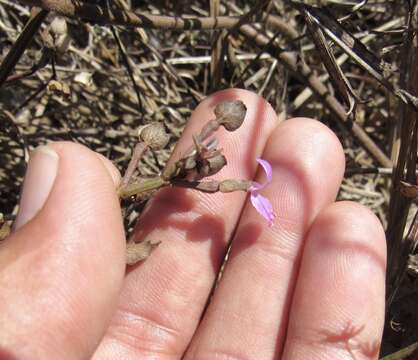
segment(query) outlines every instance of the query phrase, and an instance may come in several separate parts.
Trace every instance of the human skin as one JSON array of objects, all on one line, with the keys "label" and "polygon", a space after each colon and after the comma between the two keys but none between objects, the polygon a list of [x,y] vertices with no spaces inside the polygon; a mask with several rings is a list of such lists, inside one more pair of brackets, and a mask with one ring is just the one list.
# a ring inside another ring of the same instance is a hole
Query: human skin
[{"label": "human skin", "polygon": [[[384,287],[386,252],[384,232],[377,218],[366,207],[350,202],[335,202],[344,171],[344,154],[338,139],[327,127],[312,119],[296,118],[278,124],[275,113],[263,99],[248,91],[232,89],[214,94],[202,102],[193,113],[173,155],[178,158],[190,145],[192,137],[213,114],[214,105],[228,99],[241,99],[249,109],[243,126],[233,134],[220,129],[218,138],[229,163],[216,178],[253,179],[263,184],[265,174],[257,169],[256,157],[267,159],[273,168],[273,180],[261,193],[272,201],[277,216],[272,227],[252,208],[245,193],[207,194],[176,188],[163,189],[148,203],[135,231],[136,240],[150,239],[162,242],[147,260],[125,270],[125,240],[119,202],[116,191],[121,177],[110,161],[80,145],[69,143],[53,143],[32,153],[23,189],[20,210],[14,232],[0,244],[0,359],[7,359],[277,359],[377,359],[384,319]],[[207,302],[224,257],[227,245],[232,239],[232,249],[222,277],[206,309]]]}]

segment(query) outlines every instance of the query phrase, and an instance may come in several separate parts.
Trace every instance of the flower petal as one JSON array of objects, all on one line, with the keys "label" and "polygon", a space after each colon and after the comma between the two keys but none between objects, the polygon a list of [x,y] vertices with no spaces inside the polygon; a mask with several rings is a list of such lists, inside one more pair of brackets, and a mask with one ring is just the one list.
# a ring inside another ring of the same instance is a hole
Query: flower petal
[{"label": "flower petal", "polygon": [[253,181],[249,189],[247,190],[251,192],[260,190],[264,188],[265,186],[265,184],[261,184],[257,182]]},{"label": "flower petal", "polygon": [[261,195],[255,190],[251,191],[251,195],[250,199],[252,204],[259,214],[263,216],[269,223],[269,227],[273,225],[273,220],[274,220],[276,216],[273,210],[273,207],[270,201],[265,197]]},{"label": "flower petal", "polygon": [[[260,158],[256,158],[257,162],[262,166],[266,174],[267,179],[267,183],[270,183],[272,180],[272,168],[269,162]],[[263,187],[266,185],[265,183]]]}]

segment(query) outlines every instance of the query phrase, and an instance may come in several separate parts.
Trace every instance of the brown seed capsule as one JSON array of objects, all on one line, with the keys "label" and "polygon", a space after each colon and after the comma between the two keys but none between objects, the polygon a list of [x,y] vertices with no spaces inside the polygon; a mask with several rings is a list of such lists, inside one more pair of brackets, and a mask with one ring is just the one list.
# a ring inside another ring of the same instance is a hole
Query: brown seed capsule
[{"label": "brown seed capsule", "polygon": [[132,241],[127,242],[126,253],[126,265],[132,265],[149,257],[152,252],[161,242],[153,242],[150,240],[146,240],[139,243]]},{"label": "brown seed capsule", "polygon": [[198,183],[194,188],[201,191],[211,193],[217,192],[219,189],[219,182],[215,180],[210,180],[206,181],[203,181]]},{"label": "brown seed capsule", "polygon": [[252,181],[242,180],[229,179],[222,181],[219,185],[219,191],[223,192],[224,193],[236,191],[248,191],[248,190],[251,186]]},{"label": "brown seed capsule", "polygon": [[220,171],[227,163],[226,159],[222,154],[218,154],[214,156],[203,160],[197,167],[198,173],[201,178],[205,178],[204,177],[213,175]]},{"label": "brown seed capsule", "polygon": [[67,23],[65,18],[56,16],[53,20],[50,25],[50,32],[54,40],[54,48],[62,55],[68,48],[70,44],[71,39],[68,33]]},{"label": "brown seed capsule", "polygon": [[163,149],[168,143],[169,139],[169,135],[166,133],[164,125],[162,123],[156,122],[157,123],[152,123],[141,128],[140,129],[138,134],[141,141],[142,141],[153,150]]},{"label": "brown seed capsule", "polygon": [[0,213],[0,241],[4,240],[11,232],[11,228],[10,226],[5,220],[2,213]]},{"label": "brown seed capsule", "polygon": [[234,131],[239,128],[242,124],[244,120],[246,113],[247,109],[243,102],[239,100],[235,100],[231,101],[225,101],[221,103],[216,106],[214,112],[216,116],[218,123],[225,127],[226,130],[230,131]]},{"label": "brown seed capsule", "polygon": [[167,165],[164,169],[161,175],[164,180],[168,180],[177,176],[181,170],[182,169],[178,166],[179,162],[175,163],[172,163]]},{"label": "brown seed capsule", "polygon": [[66,19],[62,17],[56,16],[51,23],[50,26],[52,33],[56,36],[63,35],[67,34],[68,30]]}]

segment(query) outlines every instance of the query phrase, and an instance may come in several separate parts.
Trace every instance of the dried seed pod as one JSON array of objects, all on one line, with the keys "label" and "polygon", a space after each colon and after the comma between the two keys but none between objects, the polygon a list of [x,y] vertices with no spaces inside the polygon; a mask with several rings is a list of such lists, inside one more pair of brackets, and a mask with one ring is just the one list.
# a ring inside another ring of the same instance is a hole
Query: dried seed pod
[{"label": "dried seed pod", "polygon": [[248,191],[248,190],[251,186],[252,182],[247,180],[228,179],[223,181],[219,184],[219,191],[224,193],[236,191]]},{"label": "dried seed pod", "polygon": [[142,141],[153,150],[163,149],[168,143],[169,139],[169,135],[166,133],[164,125],[161,123],[158,122],[147,125],[140,128],[138,134],[141,141]]},{"label": "dried seed pod", "polygon": [[149,240],[144,241],[139,243],[132,241],[127,242],[126,253],[126,265],[133,265],[140,261],[144,260],[149,257],[152,252],[161,242],[153,242]]},{"label": "dried seed pod", "polygon": [[195,156],[189,156],[191,157],[184,158],[182,164],[182,169],[186,170],[187,171],[194,169],[196,166],[196,160]]},{"label": "dried seed pod", "polygon": [[50,31],[47,30],[49,29],[45,29],[40,32],[40,35],[43,42],[43,45],[48,49],[54,49],[54,39]]},{"label": "dried seed pod", "polygon": [[70,37],[68,33],[68,29],[66,19],[62,17],[56,16],[50,25],[50,30],[51,34],[54,39],[54,46],[57,51],[62,54],[67,50],[70,44]]},{"label": "dried seed pod", "polygon": [[179,162],[175,162],[177,163],[172,163],[167,165],[164,169],[161,175],[164,180],[168,180],[173,178],[177,176],[180,172],[181,171],[181,167]]},{"label": "dried seed pod", "polygon": [[220,171],[227,163],[225,156],[224,157],[222,154],[218,154],[214,156],[206,159],[201,160],[201,164],[198,164],[197,169],[199,176],[202,178],[213,175]]},{"label": "dried seed pod", "polygon": [[65,18],[63,17],[56,16],[53,20],[50,25],[51,31],[55,36],[64,35],[66,35],[68,31],[67,23]]},{"label": "dried seed pod", "polygon": [[0,241],[4,240],[11,232],[11,228],[10,226],[5,220],[2,213],[0,213]]},{"label": "dried seed pod", "polygon": [[217,122],[221,125],[224,126],[226,130],[230,131],[234,131],[239,128],[242,124],[244,120],[246,113],[247,109],[243,102],[239,100],[235,100],[231,101],[225,101],[217,105],[214,110],[216,117]]},{"label": "dried seed pod", "polygon": [[215,180],[208,180],[210,181],[199,182],[194,188],[201,191],[205,192],[212,193],[219,191],[219,182]]}]

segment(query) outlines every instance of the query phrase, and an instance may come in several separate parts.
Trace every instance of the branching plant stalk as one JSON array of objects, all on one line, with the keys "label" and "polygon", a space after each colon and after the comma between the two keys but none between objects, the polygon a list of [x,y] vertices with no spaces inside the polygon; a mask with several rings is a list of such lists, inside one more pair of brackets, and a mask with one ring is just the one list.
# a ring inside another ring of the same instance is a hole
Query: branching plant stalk
[{"label": "branching plant stalk", "polygon": [[[387,234],[388,250],[387,309],[389,310],[406,268],[408,259],[408,255],[411,250],[411,245],[407,237],[403,236],[411,203],[411,199],[403,195],[399,190],[402,181],[415,185],[416,179],[417,147],[417,113],[411,107],[401,103],[400,108],[401,115],[398,127],[398,132],[400,135],[400,141],[399,152],[393,175],[390,202]],[[412,30],[418,27],[418,1],[415,0],[408,21],[408,28],[404,42],[403,49],[403,63],[401,67],[403,71],[401,75],[401,87],[405,89],[414,96],[418,96],[418,41],[416,32]]]},{"label": "branching plant stalk", "polygon": [[123,61],[124,62],[129,76],[133,85],[134,90],[137,98],[139,108],[139,112],[142,112],[143,104],[142,102],[139,88],[135,80],[134,76],[134,72],[132,68],[127,54],[126,53],[124,46],[120,38],[116,28],[113,26],[110,27],[113,36],[116,42],[122,57]]},{"label": "branching plant stalk", "polygon": [[21,3],[42,8],[42,9],[55,12],[60,15],[104,25],[118,25],[132,27],[188,30],[197,29],[221,29],[232,28],[240,21],[239,17],[220,16],[216,17],[177,17],[153,15],[146,13],[138,13],[121,9],[109,9],[89,3],[70,0],[19,0]]},{"label": "branching plant stalk", "polygon": [[9,76],[14,69],[17,63],[24,52],[28,46],[30,42],[39,29],[44,20],[49,12],[43,9],[36,8],[31,11],[33,11],[31,16],[18,38],[4,59],[0,66],[0,88],[2,86]]},{"label": "branching plant stalk", "polygon": [[146,144],[142,142],[139,142],[135,147],[133,151],[132,156],[130,160],[126,171],[121,181],[121,183],[120,187],[123,188],[128,185],[141,159],[145,153],[148,148]]},{"label": "branching plant stalk", "polygon": [[[308,84],[315,94],[321,98],[340,123],[351,131],[357,139],[383,167],[392,167],[392,162],[363,129],[356,123],[349,122],[349,118],[343,105],[331,94],[323,83],[314,73],[307,64],[297,60],[295,53],[285,52],[276,44],[274,43],[266,47],[266,51],[276,58],[303,82]],[[269,42],[270,38],[260,32],[252,26],[248,25],[244,25],[239,29],[243,35],[260,46],[266,46]]]}]

